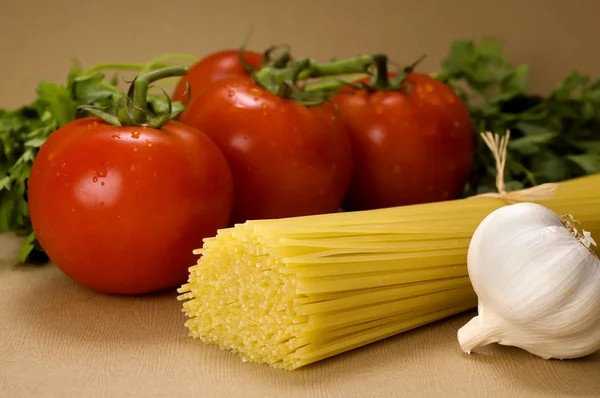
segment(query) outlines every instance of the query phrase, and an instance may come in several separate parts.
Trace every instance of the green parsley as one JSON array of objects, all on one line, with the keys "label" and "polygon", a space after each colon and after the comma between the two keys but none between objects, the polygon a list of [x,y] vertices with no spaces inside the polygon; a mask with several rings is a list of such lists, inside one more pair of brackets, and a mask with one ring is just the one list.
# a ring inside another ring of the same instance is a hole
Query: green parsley
[{"label": "green parsley", "polygon": [[[530,69],[528,64],[513,66],[505,58],[499,40],[487,39],[477,44],[471,41],[458,41],[453,44],[436,77],[453,86],[466,102],[477,130],[503,133],[507,130],[512,131],[505,176],[507,190],[520,189],[548,182],[554,182],[600,172],[600,76],[593,80],[576,72],[572,72],[547,95],[532,95],[527,88]],[[471,195],[495,190],[495,168],[493,158],[480,138],[473,172],[464,194]]]}]

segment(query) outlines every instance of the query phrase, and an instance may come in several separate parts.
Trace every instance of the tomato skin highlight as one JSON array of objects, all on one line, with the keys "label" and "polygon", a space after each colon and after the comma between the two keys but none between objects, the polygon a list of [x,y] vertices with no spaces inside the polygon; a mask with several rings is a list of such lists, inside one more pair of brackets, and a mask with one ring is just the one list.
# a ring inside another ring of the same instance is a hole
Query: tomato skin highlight
[{"label": "tomato skin highlight", "polygon": [[371,93],[346,89],[333,97],[352,140],[355,165],[355,170],[344,206],[345,210],[364,210],[447,200],[459,198],[473,166],[476,138],[467,107],[451,88],[439,81],[424,74],[410,73],[404,81],[413,87],[409,95],[404,91],[376,91]]},{"label": "tomato skin highlight", "polygon": [[211,84],[190,103],[179,119],[184,123],[205,131],[225,155],[233,174],[236,193],[233,215],[234,223],[255,219],[269,219],[337,212],[347,190],[352,171],[352,157],[350,140],[331,103],[308,107],[272,94],[255,83],[249,78],[233,78]]},{"label": "tomato skin highlight", "polygon": [[[186,83],[189,82],[191,89],[190,99],[194,97],[203,90],[206,86],[215,81],[222,80],[233,77],[245,77],[250,75],[240,61],[240,52],[236,49],[229,49],[210,54],[197,62],[188,69],[188,73],[178,81],[171,97],[173,101],[180,101],[185,104],[188,100],[187,88]],[[243,51],[243,57],[246,62],[256,68],[261,68],[263,55],[257,52],[251,51]]]},{"label": "tomato skin highlight", "polygon": [[159,130],[148,127],[116,127],[92,117],[74,121],[54,132],[42,146],[34,162],[28,182],[29,205],[31,221],[38,240],[54,264],[73,279],[86,286],[105,293],[122,294],[140,294],[164,290],[184,282],[188,274],[188,267],[197,262],[192,250],[202,246],[202,239],[216,234],[217,229],[229,224],[233,199],[233,184],[231,174],[224,158],[213,143],[201,132],[172,120]]}]

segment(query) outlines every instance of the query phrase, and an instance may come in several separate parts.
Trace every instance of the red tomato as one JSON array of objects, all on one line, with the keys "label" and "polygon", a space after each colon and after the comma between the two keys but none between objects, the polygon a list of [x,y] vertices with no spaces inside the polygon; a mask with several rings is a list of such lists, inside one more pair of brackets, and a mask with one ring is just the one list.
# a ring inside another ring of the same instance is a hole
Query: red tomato
[{"label": "red tomato", "polygon": [[238,222],[253,219],[268,219],[317,214],[337,211],[347,190],[352,169],[351,145],[347,134],[335,112],[333,105],[329,103],[313,107],[306,107],[294,101],[279,97],[263,89],[248,78],[233,78],[210,85],[191,102],[179,118],[182,122],[207,132],[224,154],[232,171],[236,192],[233,221]]},{"label": "red tomato", "polygon": [[[240,61],[240,57],[239,50],[235,50],[231,49],[213,53],[202,59],[188,69],[187,75],[181,78],[176,86],[172,96],[172,100],[187,103],[188,95],[186,92],[186,82],[189,82],[191,89],[191,99],[195,96],[209,84],[214,81],[240,76],[249,76],[249,74]],[[251,51],[243,51],[243,58],[252,66],[256,68],[260,68],[262,64],[262,54]]]},{"label": "red tomato", "polygon": [[378,91],[370,93],[361,90],[348,93],[341,92],[334,97],[341,116],[351,136],[355,163],[355,170],[344,208],[350,210],[362,210],[447,200],[459,197],[466,183],[474,161],[475,135],[467,107],[451,88],[439,81],[424,74],[410,73],[405,81],[412,86],[410,94],[404,91]]},{"label": "red tomato", "polygon": [[36,156],[28,183],[28,197],[31,220],[36,236],[49,257],[63,272],[84,285],[106,293],[137,294],[163,290],[185,281],[189,267],[197,261],[191,250],[202,246],[202,239],[216,234],[217,229],[229,225],[233,200],[233,182],[227,163],[217,147],[203,133],[173,120],[159,130],[148,127],[115,127],[96,118],[84,118],[66,125],[50,135]]}]

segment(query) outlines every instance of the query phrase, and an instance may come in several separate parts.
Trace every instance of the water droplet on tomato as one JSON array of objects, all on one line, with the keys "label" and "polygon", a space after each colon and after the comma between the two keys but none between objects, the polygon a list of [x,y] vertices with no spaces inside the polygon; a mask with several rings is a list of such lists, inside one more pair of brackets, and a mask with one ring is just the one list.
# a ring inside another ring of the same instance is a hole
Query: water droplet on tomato
[{"label": "water droplet on tomato", "polygon": [[131,137],[137,139],[140,137],[140,132],[138,131],[134,131],[131,133]]},{"label": "water droplet on tomato", "polygon": [[429,92],[433,92],[433,88],[434,89],[432,85],[430,84],[426,84],[425,87],[425,91]]},{"label": "water droplet on tomato", "polygon": [[135,152],[139,151],[138,150],[138,149],[135,145],[133,148],[134,153]]},{"label": "water droplet on tomato", "polygon": [[263,112],[263,116],[268,116],[268,112],[264,111]]},{"label": "water droplet on tomato", "polygon": [[73,206],[72,208],[72,212],[75,212],[75,208]]},{"label": "water droplet on tomato", "polygon": [[154,172],[153,175],[155,177],[157,177],[158,173],[157,175],[157,172]]},{"label": "water droplet on tomato", "polygon": [[104,186],[105,184],[105,182],[101,182],[101,186]]},{"label": "water droplet on tomato", "polygon": [[455,101],[455,97],[451,95],[447,95],[446,97],[446,101],[450,104],[453,104]]},{"label": "water droplet on tomato", "polygon": [[257,95],[254,95],[253,97],[254,101],[257,101],[261,98]]},{"label": "water droplet on tomato", "polygon": [[152,160],[152,156],[148,156],[148,160]]},{"label": "water droplet on tomato", "polygon": [[230,97],[234,97],[235,96],[235,92],[233,90],[229,90],[228,92],[228,96]]},{"label": "water droplet on tomato", "polygon": [[130,168],[130,170],[131,172],[135,171],[135,165],[132,164]]},{"label": "water droplet on tomato", "polygon": [[58,171],[56,174],[56,177],[59,177],[60,175],[60,174]]},{"label": "water droplet on tomato", "polygon": [[62,163],[61,167],[62,166],[64,169],[66,167],[66,163]]},{"label": "water droplet on tomato", "polygon": [[96,175],[100,178],[105,178],[107,175],[107,169],[104,165],[101,166],[94,171],[96,171]]},{"label": "water droplet on tomato", "polygon": [[148,147],[152,147],[153,145],[153,143],[149,141],[148,140],[147,145]]},{"label": "water droplet on tomato", "polygon": [[104,206],[104,202],[102,200],[100,203],[100,206]]},{"label": "water droplet on tomato", "polygon": [[261,106],[262,108],[266,109],[267,108],[267,104],[266,103],[262,103]]},{"label": "water droplet on tomato", "polygon": [[96,183],[98,181],[98,177],[97,176],[93,176],[93,180],[92,178],[93,183]]},{"label": "water droplet on tomato", "polygon": [[118,139],[122,138],[120,136],[120,134],[112,134],[112,136],[110,137]]}]

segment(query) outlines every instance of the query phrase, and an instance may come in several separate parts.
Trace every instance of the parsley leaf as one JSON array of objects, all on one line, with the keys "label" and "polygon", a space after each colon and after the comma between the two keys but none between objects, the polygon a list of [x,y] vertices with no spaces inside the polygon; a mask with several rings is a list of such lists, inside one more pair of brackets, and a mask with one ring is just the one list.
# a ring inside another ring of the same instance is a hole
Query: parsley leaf
[{"label": "parsley leaf", "polygon": [[[512,132],[505,175],[507,189],[523,188],[547,182],[554,182],[600,172],[600,77],[594,80],[577,72],[570,73],[546,96],[529,94],[527,86],[530,69],[528,64],[513,66],[507,60],[497,39],[487,38],[477,44],[472,41],[458,41],[453,44],[436,77],[453,87],[467,104],[476,130],[503,133],[508,129]],[[495,171],[493,158],[479,137],[473,172],[464,192],[466,196],[484,192],[495,191]]]}]

